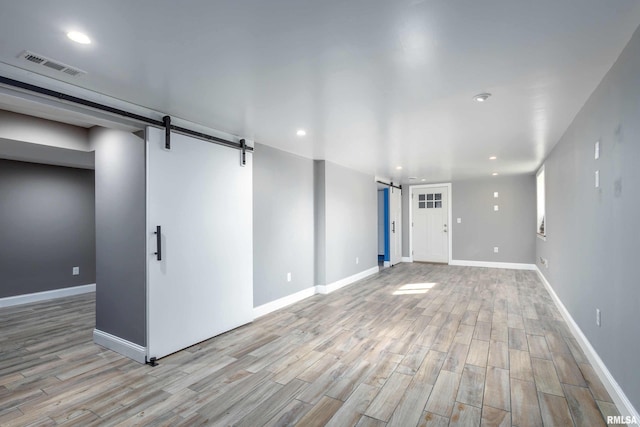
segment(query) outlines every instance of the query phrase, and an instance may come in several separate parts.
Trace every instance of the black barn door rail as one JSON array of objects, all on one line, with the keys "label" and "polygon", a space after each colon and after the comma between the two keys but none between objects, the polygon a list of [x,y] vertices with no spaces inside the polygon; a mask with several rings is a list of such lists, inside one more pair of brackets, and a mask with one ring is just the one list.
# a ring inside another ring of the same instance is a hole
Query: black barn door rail
[{"label": "black barn door rail", "polygon": [[137,121],[160,128],[167,129],[166,124],[169,123],[169,129],[175,132],[239,150],[253,151],[253,147],[246,146],[240,142],[234,142],[193,130],[170,124],[170,119],[157,120],[127,111],[63,93],[5,77],[0,75],[0,83],[9,86],[29,91],[61,100],[81,105],[116,115],[122,116]]}]

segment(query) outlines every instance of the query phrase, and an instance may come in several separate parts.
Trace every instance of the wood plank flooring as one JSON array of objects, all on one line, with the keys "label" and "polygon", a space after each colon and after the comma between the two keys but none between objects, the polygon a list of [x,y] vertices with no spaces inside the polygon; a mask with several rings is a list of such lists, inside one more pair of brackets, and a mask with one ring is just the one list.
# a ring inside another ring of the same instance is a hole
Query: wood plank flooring
[{"label": "wood plank flooring", "polygon": [[155,368],[138,364],[92,343],[94,296],[90,294],[0,310],[0,426],[94,425],[117,426],[137,425],[338,426],[589,426],[606,425],[602,414],[615,415],[616,408],[534,272],[422,264],[402,264],[328,295],[318,295],[261,318],[255,322],[162,359]]}]

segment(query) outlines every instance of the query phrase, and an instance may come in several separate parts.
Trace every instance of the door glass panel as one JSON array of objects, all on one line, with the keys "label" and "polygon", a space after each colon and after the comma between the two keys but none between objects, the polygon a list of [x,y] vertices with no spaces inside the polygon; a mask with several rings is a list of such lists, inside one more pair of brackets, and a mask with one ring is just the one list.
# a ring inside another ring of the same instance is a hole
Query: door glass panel
[{"label": "door glass panel", "polygon": [[420,209],[424,209],[425,207],[425,202],[419,202],[419,207]]},{"label": "door glass panel", "polygon": [[442,202],[440,201],[435,201],[435,208],[442,208]]},{"label": "door glass panel", "polygon": [[442,193],[435,193],[435,200],[442,200]]},{"label": "door glass panel", "polygon": [[424,201],[425,199],[425,194],[419,194],[419,201]]},{"label": "door glass panel", "polygon": [[433,194],[427,194],[427,200],[433,200],[434,196]]},{"label": "door glass panel", "polygon": [[427,204],[427,208],[433,208],[433,203],[432,201],[428,201]]}]

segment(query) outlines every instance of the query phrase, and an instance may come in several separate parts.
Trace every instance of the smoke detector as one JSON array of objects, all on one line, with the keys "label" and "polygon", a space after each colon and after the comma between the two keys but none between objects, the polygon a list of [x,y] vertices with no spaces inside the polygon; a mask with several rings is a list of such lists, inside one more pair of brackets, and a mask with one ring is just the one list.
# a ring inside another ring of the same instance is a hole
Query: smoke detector
[{"label": "smoke detector", "polygon": [[18,57],[33,64],[47,68],[51,71],[63,73],[72,77],[78,77],[87,74],[87,72],[72,66],[65,64],[60,61],[54,60],[43,55],[24,50]]}]

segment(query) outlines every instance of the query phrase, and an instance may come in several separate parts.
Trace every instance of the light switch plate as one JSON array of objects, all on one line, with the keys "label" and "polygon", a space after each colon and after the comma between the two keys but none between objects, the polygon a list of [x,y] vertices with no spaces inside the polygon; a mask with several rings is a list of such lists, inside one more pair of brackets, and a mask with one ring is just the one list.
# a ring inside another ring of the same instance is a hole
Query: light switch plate
[{"label": "light switch plate", "polygon": [[461,222],[461,218],[457,218],[457,223],[460,224]]},{"label": "light switch plate", "polygon": [[288,272],[287,275],[287,282],[291,282],[291,272]]},{"label": "light switch plate", "polygon": [[498,198],[499,197],[499,193],[498,192],[494,192],[493,195],[494,198]]},{"label": "light switch plate", "polygon": [[499,247],[494,247],[494,253],[499,253]]},{"label": "light switch plate", "polygon": [[600,156],[600,141],[596,141],[595,146],[594,156],[595,160],[598,160]]},{"label": "light switch plate", "polygon": [[79,266],[77,266],[72,268],[72,275],[79,275]]},{"label": "light switch plate", "polygon": [[494,211],[499,211],[499,206],[498,205],[494,205]]},{"label": "light switch plate", "polygon": [[595,188],[599,188],[600,187],[600,183],[599,170],[596,170],[595,173]]}]

